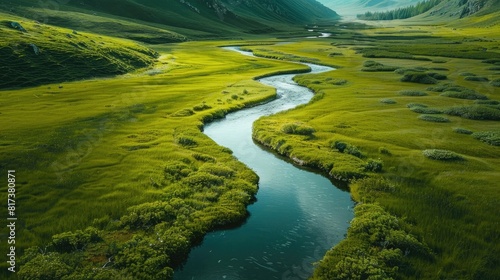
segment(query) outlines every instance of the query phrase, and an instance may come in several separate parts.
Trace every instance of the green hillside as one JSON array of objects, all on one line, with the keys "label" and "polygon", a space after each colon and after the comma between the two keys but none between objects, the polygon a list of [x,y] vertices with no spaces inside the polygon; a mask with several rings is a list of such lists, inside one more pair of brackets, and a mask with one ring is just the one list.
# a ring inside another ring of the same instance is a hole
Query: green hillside
[{"label": "green hillside", "polygon": [[0,30],[2,37],[0,44],[0,88],[33,86],[51,83],[56,83],[95,77],[102,77],[123,74],[134,70],[152,65],[158,53],[131,41],[119,40],[113,38],[61,28],[34,22],[0,13]]}]

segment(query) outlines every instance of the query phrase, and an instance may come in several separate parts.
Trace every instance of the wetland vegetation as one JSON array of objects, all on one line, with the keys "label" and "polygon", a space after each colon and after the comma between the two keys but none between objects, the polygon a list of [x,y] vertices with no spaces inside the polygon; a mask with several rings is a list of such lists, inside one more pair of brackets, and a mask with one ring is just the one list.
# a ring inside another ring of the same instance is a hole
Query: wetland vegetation
[{"label": "wetland vegetation", "polygon": [[[342,22],[316,25],[317,31],[332,33],[332,37],[309,39],[303,27],[263,35],[263,26],[252,21],[252,33],[231,32],[231,37],[209,35],[207,29],[185,33],[197,40],[185,41],[180,27],[168,34],[176,43],[146,45],[168,35],[153,23],[139,38],[134,28],[143,23],[113,18],[112,22],[122,30],[99,32],[96,18],[77,13],[81,7],[68,12],[71,16],[49,13],[54,25],[32,21],[10,12],[0,11],[2,39],[0,43],[1,76],[0,107],[0,171],[16,169],[17,275],[9,274],[6,262],[2,262],[2,276],[23,279],[169,279],[208,232],[241,224],[248,215],[246,206],[255,202],[259,177],[232,155],[232,150],[219,146],[202,132],[204,125],[234,111],[277,98],[274,89],[257,82],[257,78],[282,73],[301,73],[294,80],[316,93],[309,104],[258,120],[253,127],[253,139],[299,165],[314,169],[339,182],[345,182],[357,206],[346,237],[317,263],[311,279],[497,279],[500,274],[499,194],[500,170],[500,101],[498,64],[500,63],[498,9],[449,22],[439,17],[370,25]],[[307,67],[292,61],[307,62],[337,67],[336,71],[307,75]],[[247,57],[220,47],[239,44],[259,57]],[[85,31],[75,30],[70,16],[86,17]],[[1,251],[7,252],[7,242],[0,243]],[[11,26],[17,21],[27,32]],[[7,217],[7,207],[2,207],[0,215]],[[7,194],[7,186],[1,186],[0,193]]]}]

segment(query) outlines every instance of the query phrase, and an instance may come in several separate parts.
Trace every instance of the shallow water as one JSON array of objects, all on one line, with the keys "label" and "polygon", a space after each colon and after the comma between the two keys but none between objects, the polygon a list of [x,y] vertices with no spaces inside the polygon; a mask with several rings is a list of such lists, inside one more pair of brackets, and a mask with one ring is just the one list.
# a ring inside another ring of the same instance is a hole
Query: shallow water
[{"label": "shallow water", "polygon": [[[224,279],[234,280],[279,279],[307,279],[312,273],[313,267],[312,263],[321,259],[327,250],[344,238],[349,222],[353,217],[353,204],[348,193],[337,188],[326,178],[318,174],[300,169],[255,145],[251,137],[253,122],[262,116],[279,112],[308,102],[313,96],[312,92],[292,81],[294,74],[273,76],[261,79],[262,83],[276,87],[279,98],[269,103],[230,114],[224,119],[205,126],[204,132],[220,145],[230,148],[238,159],[254,170],[260,177],[257,202],[247,208],[251,215],[243,226],[234,229],[217,231],[208,234],[201,245],[192,250],[187,262],[181,270],[175,272],[175,280],[201,280]],[[307,64],[316,73],[334,70],[329,67]],[[229,46],[227,49],[238,51],[246,55],[252,55]]]}]

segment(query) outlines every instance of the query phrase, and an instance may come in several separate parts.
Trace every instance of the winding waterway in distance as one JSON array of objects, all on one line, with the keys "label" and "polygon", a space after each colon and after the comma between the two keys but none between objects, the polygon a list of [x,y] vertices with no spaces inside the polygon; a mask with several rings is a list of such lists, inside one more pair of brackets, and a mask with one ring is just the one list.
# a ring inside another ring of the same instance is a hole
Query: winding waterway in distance
[{"label": "winding waterway in distance", "polygon": [[[334,186],[328,179],[318,174],[301,169],[258,147],[252,140],[252,123],[260,117],[269,115],[307,103],[314,94],[305,87],[298,86],[292,79],[296,74],[278,75],[258,80],[277,89],[278,98],[268,103],[229,114],[226,118],[206,125],[203,132],[220,145],[230,148],[238,159],[254,170],[260,178],[257,202],[248,207],[250,216],[244,225],[234,229],[216,231],[206,235],[201,245],[193,249],[186,264],[175,273],[174,280],[207,280],[224,279],[231,280],[306,279],[312,275],[313,263],[319,261],[329,249],[343,239],[350,221],[353,217],[353,203],[348,192],[343,191]],[[314,74],[334,70],[330,67],[308,64]],[[245,55],[253,55],[233,47],[226,47],[225,49],[237,51]]]}]

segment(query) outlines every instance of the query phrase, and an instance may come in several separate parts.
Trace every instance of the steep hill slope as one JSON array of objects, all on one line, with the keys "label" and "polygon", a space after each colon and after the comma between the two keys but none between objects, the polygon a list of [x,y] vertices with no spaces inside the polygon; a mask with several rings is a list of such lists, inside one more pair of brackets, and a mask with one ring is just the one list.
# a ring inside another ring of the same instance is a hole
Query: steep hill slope
[{"label": "steep hill slope", "polygon": [[82,79],[93,77],[99,77],[122,74],[152,64],[157,54],[153,51],[145,47],[129,41],[79,32],[25,20],[20,18],[0,13],[0,32],[2,36],[0,43],[0,88],[35,86],[37,85]]},{"label": "steep hill slope", "polygon": [[[0,2],[0,10],[39,21],[48,22],[55,25],[133,39],[151,43],[160,43],[182,41],[188,38],[192,39],[215,38],[229,38],[246,34],[258,34],[290,29],[305,24],[328,20],[339,19],[338,15],[315,0],[293,0],[289,1],[281,0],[276,1],[264,0],[189,0],[172,0],[168,1],[154,0],[105,0],[65,1],[56,5],[46,5],[26,0]],[[118,31],[111,34],[112,30]]]}]

